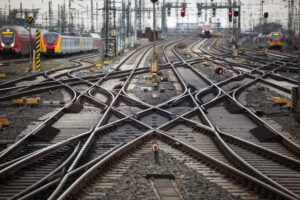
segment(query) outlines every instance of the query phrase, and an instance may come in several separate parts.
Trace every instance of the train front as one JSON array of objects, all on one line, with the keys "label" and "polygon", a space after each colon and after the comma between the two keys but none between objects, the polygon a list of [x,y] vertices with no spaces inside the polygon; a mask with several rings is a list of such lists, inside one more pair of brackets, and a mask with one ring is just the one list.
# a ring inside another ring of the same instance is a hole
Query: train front
[{"label": "train front", "polygon": [[211,37],[213,30],[212,32],[212,28],[209,24],[205,24],[204,26],[203,24],[202,31],[202,36],[205,37]]},{"label": "train front", "polygon": [[60,36],[58,33],[54,32],[48,32],[44,34],[43,33],[42,40],[42,50],[41,52],[46,55],[56,55],[61,54]]},{"label": "train front", "polygon": [[282,35],[280,33],[276,32],[272,33],[271,34],[270,40],[270,44],[269,48],[271,49],[280,50],[282,49]]},{"label": "train front", "polygon": [[1,39],[0,48],[0,54],[4,56],[6,56],[20,53],[17,49],[17,42],[15,38],[16,38],[16,34],[17,34],[15,29],[11,28],[5,28],[5,27],[0,29],[0,41]]}]

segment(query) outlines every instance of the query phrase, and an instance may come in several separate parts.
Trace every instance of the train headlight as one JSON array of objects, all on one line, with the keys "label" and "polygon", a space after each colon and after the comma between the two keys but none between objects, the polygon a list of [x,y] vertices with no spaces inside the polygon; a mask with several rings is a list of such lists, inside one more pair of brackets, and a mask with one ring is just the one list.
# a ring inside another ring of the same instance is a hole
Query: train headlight
[{"label": "train headlight", "polygon": [[14,45],[14,43],[13,43],[9,46],[13,47]]},{"label": "train headlight", "polygon": [[212,30],[210,30],[210,33],[212,33]]},{"label": "train headlight", "polygon": [[6,45],[2,42],[1,41],[1,46],[4,47]]}]

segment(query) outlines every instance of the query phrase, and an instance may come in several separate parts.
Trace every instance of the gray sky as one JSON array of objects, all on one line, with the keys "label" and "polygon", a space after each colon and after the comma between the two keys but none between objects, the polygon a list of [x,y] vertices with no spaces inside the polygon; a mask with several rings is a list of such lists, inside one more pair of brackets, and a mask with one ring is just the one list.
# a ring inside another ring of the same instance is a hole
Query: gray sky
[{"label": "gray sky", "polygon": [[[23,4],[23,8],[40,8],[40,14],[37,20],[40,23],[46,24],[47,23],[46,19],[48,15],[48,0],[0,0],[0,9],[3,11],[8,11],[9,7],[9,1],[11,2],[11,9],[19,8],[21,3]],[[264,7],[264,12],[269,12],[269,17],[268,21],[282,23],[286,28],[288,16],[287,0],[265,0]],[[259,22],[260,6],[260,0],[242,0],[242,11],[241,15],[242,29],[248,29]],[[178,18],[179,22],[190,22],[194,23],[202,21],[205,21],[205,11],[202,11],[202,17],[197,19],[197,14],[196,3],[199,2],[205,3],[205,0],[189,0],[187,9],[186,10],[186,16],[182,19],[179,13],[179,9],[171,9],[171,17],[167,17],[167,23],[169,27],[175,27],[177,19],[176,14],[177,12],[179,16]],[[91,0],[73,0],[72,7],[77,11],[75,15],[79,18],[84,17],[84,24],[90,26],[91,17],[90,16],[90,12]],[[228,9],[216,10],[216,17],[211,19],[214,22],[220,21],[223,27],[228,27]],[[58,4],[63,4],[64,0],[52,0],[54,19],[57,17]],[[144,22],[146,26],[152,26],[152,13],[146,13]],[[99,13],[98,27],[95,20],[95,27],[100,29],[102,21],[101,10]],[[96,4],[98,1],[99,8],[103,7],[103,0],[94,0],[94,9],[96,9]],[[144,0],[146,2],[146,7],[153,7],[149,0]],[[212,17],[211,11],[207,11],[207,18]],[[213,1],[218,3],[222,2],[228,2],[223,0],[215,0]],[[176,2],[176,0],[166,0],[166,2]],[[132,9],[134,6],[134,0],[130,0],[132,3]],[[132,21],[134,21],[134,12],[132,15]],[[65,0],[67,7],[69,0]],[[81,23],[81,20],[77,21],[76,23]],[[158,1],[162,3],[162,0]]]}]

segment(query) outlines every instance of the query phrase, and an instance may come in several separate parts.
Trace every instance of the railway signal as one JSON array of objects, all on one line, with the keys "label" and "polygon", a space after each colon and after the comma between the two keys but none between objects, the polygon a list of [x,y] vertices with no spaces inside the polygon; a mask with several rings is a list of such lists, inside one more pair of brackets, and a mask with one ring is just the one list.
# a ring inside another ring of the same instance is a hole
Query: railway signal
[{"label": "railway signal", "polygon": [[238,17],[239,15],[239,11],[234,11],[234,17]]},{"label": "railway signal", "polygon": [[229,12],[229,22],[232,22],[232,9],[230,7]]},{"label": "railway signal", "polygon": [[155,11],[156,13],[155,6],[156,2],[158,2],[158,0],[151,0],[151,1],[153,4],[153,59],[154,60],[150,61],[150,72],[153,72],[152,70],[154,68],[157,70],[155,71],[154,72],[159,73],[160,73],[160,71],[157,57],[156,50],[156,23],[155,23],[156,21],[155,14],[156,16]]},{"label": "railway signal", "polygon": [[181,17],[184,17],[185,15],[185,8],[182,8],[181,11]]},{"label": "railway signal", "polygon": [[201,9],[198,9],[198,17],[201,17],[202,13]]},{"label": "railway signal", "polygon": [[268,17],[268,12],[265,12],[264,14],[264,18],[267,19]]},{"label": "railway signal", "polygon": [[30,16],[26,18],[25,21],[29,26],[29,35],[30,51],[30,61],[29,68],[29,72],[31,71],[32,57],[32,37],[31,28],[31,24],[35,22],[35,21],[33,17]]}]

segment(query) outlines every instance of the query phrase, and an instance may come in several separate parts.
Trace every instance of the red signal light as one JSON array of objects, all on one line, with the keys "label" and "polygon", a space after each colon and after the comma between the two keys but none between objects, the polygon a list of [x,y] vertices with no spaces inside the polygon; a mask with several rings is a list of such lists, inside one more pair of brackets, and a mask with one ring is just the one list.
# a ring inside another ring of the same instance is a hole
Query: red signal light
[{"label": "red signal light", "polygon": [[232,16],[232,11],[229,11],[229,16]]},{"label": "red signal light", "polygon": [[184,17],[185,15],[185,9],[183,7],[181,10],[181,16]]}]

